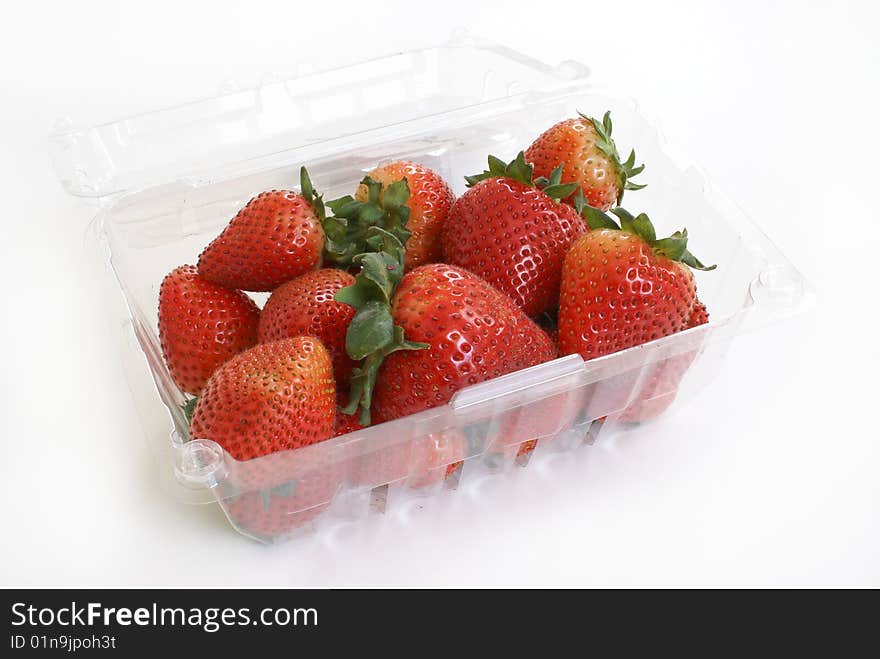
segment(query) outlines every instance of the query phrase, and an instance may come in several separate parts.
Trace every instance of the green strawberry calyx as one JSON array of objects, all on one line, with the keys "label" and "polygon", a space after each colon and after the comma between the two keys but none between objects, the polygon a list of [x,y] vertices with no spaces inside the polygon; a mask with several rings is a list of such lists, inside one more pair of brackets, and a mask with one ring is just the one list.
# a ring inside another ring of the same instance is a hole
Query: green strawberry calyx
[{"label": "green strawberry calyx", "polygon": [[[353,307],[356,311],[346,333],[346,352],[353,359],[362,363],[351,372],[349,403],[342,412],[353,415],[360,408],[360,424],[366,426],[370,424],[372,395],[379,369],[386,356],[400,350],[418,350],[429,348],[428,344],[412,342],[405,339],[403,328],[394,324],[391,304],[393,296],[404,274],[405,244],[410,234],[406,227],[409,211],[405,204],[410,194],[406,179],[389,185],[384,192],[384,200],[380,195],[382,186],[368,177],[363,180],[369,191],[368,202],[359,202],[349,197],[334,203],[334,215],[351,220],[351,225],[346,225],[345,243],[340,242],[342,262],[360,268],[353,284],[336,292],[334,300]],[[359,251],[347,257],[352,248]]]},{"label": "green strawberry calyx", "polygon": [[305,166],[302,166],[300,170],[300,194],[312,207],[321,223],[325,222],[325,207],[323,202],[322,195],[318,194],[315,189]]},{"label": "green strawberry calyx", "polygon": [[336,267],[345,269],[354,264],[358,255],[374,250],[368,244],[372,227],[379,227],[396,237],[404,246],[412,233],[405,227],[411,211],[406,204],[410,196],[408,181],[404,178],[383,188],[382,184],[367,176],[360,182],[368,190],[368,199],[360,202],[350,195],[326,202],[333,214],[322,221],[325,234],[324,260]]},{"label": "green strawberry calyx", "polygon": [[534,170],[533,165],[525,160],[524,152],[520,151],[509,164],[492,155],[488,156],[488,169],[479,174],[465,177],[469,188],[484,180],[494,178],[508,178],[539,189],[556,202],[571,196],[579,186],[575,183],[562,183],[562,176],[563,167],[561,163],[551,174],[549,178],[542,177],[534,178]]},{"label": "green strawberry calyx", "polygon": [[644,213],[634,216],[625,209],[618,207],[611,210],[619,219],[620,224],[603,212],[584,203],[583,196],[575,197],[576,206],[581,213],[591,230],[600,229],[608,229],[622,231],[636,235],[647,243],[657,255],[685,264],[694,269],[704,271],[710,271],[716,269],[716,265],[706,266],[687,249],[688,241],[687,229],[677,231],[667,238],[658,239],[653,225],[648,216]]},{"label": "green strawberry calyx", "polygon": [[632,149],[627,159],[622,162],[612,135],[612,123],[610,115],[610,111],[606,111],[601,122],[594,118],[579,112],[580,117],[590,122],[596,131],[597,137],[595,145],[602,153],[612,161],[617,173],[619,191],[617,201],[618,206],[621,204],[625,190],[638,190],[647,186],[634,183],[630,180],[645,169],[645,164],[635,166],[635,153]]},{"label": "green strawberry calyx", "polygon": [[191,397],[186,399],[180,407],[184,414],[187,424],[191,424],[192,420],[198,401],[198,397]]}]

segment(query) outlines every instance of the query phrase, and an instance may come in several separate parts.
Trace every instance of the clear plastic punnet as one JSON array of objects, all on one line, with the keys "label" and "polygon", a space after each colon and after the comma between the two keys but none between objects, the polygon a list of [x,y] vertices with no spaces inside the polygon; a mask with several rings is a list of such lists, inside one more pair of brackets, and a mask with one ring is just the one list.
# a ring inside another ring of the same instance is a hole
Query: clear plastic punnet
[{"label": "clear plastic punnet", "polygon": [[[708,184],[696,167],[679,165],[666,154],[655,130],[638,114],[634,104],[593,86],[585,66],[569,61],[554,67],[465,36],[444,45],[260,86],[93,127],[60,126],[51,137],[52,160],[62,184],[71,194],[96,200],[100,209],[92,226],[96,244],[124,299],[123,350],[126,372],[139,405],[159,397],[167,410],[168,433],[151,433],[151,441],[187,501],[220,503],[235,530],[265,543],[288,538],[340,518],[350,520],[388,510],[406,500],[457,487],[465,481],[526,466],[558,452],[582,450],[638,417],[634,410],[680,404],[711,381],[735,334],[801,310],[812,296],[802,277],[752,222]],[[252,196],[271,188],[298,189],[300,165],[307,165],[315,186],[329,199],[351,193],[364,174],[380,163],[405,157],[437,170],[461,195],[466,175],[484,170],[487,153],[509,159],[552,124],[579,111],[598,116],[611,109],[620,146],[634,146],[647,168],[639,180],[649,186],[631,196],[628,207],[649,213],[661,233],[686,226],[704,262],[717,264],[717,271],[695,273],[700,297],[711,313],[708,324],[594,360],[568,356],[460,390],[446,405],[308,446],[244,462],[236,461],[209,437],[190,437],[181,405],[186,401],[164,364],[158,340],[157,305],[159,285],[169,270],[193,260]],[[685,374],[676,388],[656,376],[659,369],[673,367]]]}]

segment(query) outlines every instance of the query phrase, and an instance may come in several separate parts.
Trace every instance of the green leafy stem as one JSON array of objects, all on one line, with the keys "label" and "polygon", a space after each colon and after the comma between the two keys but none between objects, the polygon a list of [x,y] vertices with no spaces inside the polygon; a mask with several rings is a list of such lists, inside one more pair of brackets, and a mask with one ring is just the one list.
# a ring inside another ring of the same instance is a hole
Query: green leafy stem
[{"label": "green leafy stem", "polygon": [[580,117],[591,123],[597,135],[596,147],[612,161],[617,173],[619,191],[617,201],[618,207],[622,202],[624,190],[636,190],[643,189],[646,185],[633,183],[631,179],[642,172],[646,168],[644,164],[636,166],[635,162],[636,158],[634,150],[631,150],[627,159],[623,161],[618,152],[617,147],[612,137],[612,123],[609,110],[604,115],[601,122],[595,118],[579,113]]},{"label": "green leafy stem", "polygon": [[488,156],[488,169],[479,174],[464,177],[469,188],[484,180],[495,178],[504,178],[513,180],[539,189],[550,198],[557,202],[572,195],[579,186],[575,183],[562,183],[563,167],[562,163],[553,170],[549,178],[541,177],[533,178],[534,172],[533,165],[525,160],[524,152],[520,151],[509,164],[492,155]]},{"label": "green leafy stem", "polygon": [[692,268],[703,271],[715,270],[716,265],[706,266],[687,249],[688,243],[688,236],[687,229],[675,232],[667,238],[658,239],[653,224],[648,216],[644,213],[634,216],[625,209],[618,207],[610,211],[620,219],[620,224],[603,212],[585,203],[581,194],[575,197],[576,207],[585,219],[590,229],[604,229],[621,230],[636,235],[646,242],[656,254],[663,256],[673,261],[681,262]]},{"label": "green leafy stem", "polygon": [[382,189],[381,184],[366,176],[362,182],[368,192],[367,201],[360,201],[348,196],[327,203],[334,215],[324,221],[326,237],[325,258],[340,268],[360,267],[353,284],[338,291],[333,298],[357,309],[346,333],[346,352],[353,359],[362,363],[352,371],[349,402],[342,412],[353,415],[360,407],[360,424],[370,425],[372,396],[380,366],[386,357],[396,351],[427,349],[429,345],[406,340],[403,328],[393,323],[392,298],[404,274],[405,246],[411,233],[406,227],[410,211],[406,204],[411,192],[405,178]]}]

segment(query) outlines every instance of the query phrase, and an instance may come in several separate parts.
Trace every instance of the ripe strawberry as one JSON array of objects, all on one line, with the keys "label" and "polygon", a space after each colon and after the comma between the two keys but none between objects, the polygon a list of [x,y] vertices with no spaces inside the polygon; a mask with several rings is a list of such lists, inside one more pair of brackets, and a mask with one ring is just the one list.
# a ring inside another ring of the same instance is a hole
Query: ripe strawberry
[{"label": "ripe strawberry", "polygon": [[360,423],[357,415],[351,414],[346,414],[343,410],[348,404],[348,395],[338,392],[336,414],[334,432],[334,436],[339,436],[362,429],[366,427]]},{"label": "ripe strawberry", "polygon": [[[637,423],[657,417],[674,402],[680,382],[698,354],[698,350],[692,350],[662,361],[649,367],[649,371],[646,376],[636,399],[621,414],[618,420],[628,423]],[[708,313],[704,304],[697,300],[684,329],[690,329],[708,322]]]},{"label": "ripe strawberry", "polygon": [[585,359],[591,359],[650,341],[673,333],[685,328],[695,307],[696,289],[691,269],[711,270],[715,266],[705,267],[687,250],[687,232],[677,232],[669,238],[657,240],[651,221],[644,214],[634,217],[622,209],[614,209],[621,221],[622,229],[604,213],[594,209],[586,216],[592,230],[577,240],[566,257],[563,271],[558,322],[560,355],[579,353]]},{"label": "ripe strawberry", "polygon": [[612,127],[610,113],[606,112],[602,122],[581,114],[578,118],[565,120],[556,124],[543,133],[525,152],[525,159],[533,164],[536,176],[549,177],[552,171],[561,164],[563,180],[576,182],[590,205],[603,211],[621,203],[624,191],[641,189],[646,186],[632,183],[630,179],[644,170],[644,165],[635,166],[635,155],[633,150],[625,162],[621,162],[615,143],[611,137]]},{"label": "ripe strawberry", "polygon": [[159,297],[158,323],[160,343],[165,360],[174,381],[185,392],[198,395],[214,370],[236,354],[256,344],[260,311],[254,302],[242,292],[229,289],[209,281],[199,275],[194,266],[185,265],[177,268],[167,275],[160,286]]},{"label": "ripe strawberry", "polygon": [[547,335],[506,297],[480,278],[460,268],[444,264],[430,264],[416,269],[404,276],[392,301],[393,322],[401,328],[410,341],[425,343],[427,349],[398,351],[387,355],[379,371],[372,397],[373,408],[378,419],[386,421],[445,404],[460,388],[553,359],[554,349]]},{"label": "ripe strawberry", "polygon": [[572,242],[587,229],[578,211],[558,200],[572,194],[577,186],[560,184],[560,169],[553,173],[543,190],[536,188],[532,178],[532,167],[525,162],[522,152],[508,166],[496,158],[489,157],[490,170],[467,179],[471,188],[455,202],[443,230],[443,248],[445,261],[471,271],[507,295],[529,316],[535,316],[557,306],[563,258]]},{"label": "ripe strawberry", "polygon": [[697,326],[708,323],[709,319],[708,311],[705,305],[698,299],[697,299],[685,329],[690,329]]},{"label": "ripe strawberry", "polygon": [[335,392],[330,356],[320,341],[312,337],[296,337],[258,345],[234,357],[216,370],[209,380],[195,408],[190,428],[192,437],[210,439],[218,443],[236,460],[247,460],[278,451],[297,448],[318,442],[333,435],[335,416]]},{"label": "ripe strawberry", "polygon": [[301,171],[302,194],[280,190],[264,192],[255,197],[236,215],[225,229],[199,256],[198,272],[211,281],[233,288],[251,291],[270,291],[289,280],[321,266],[325,235],[321,224],[324,219],[324,210],[320,195],[316,195],[304,167]]},{"label": "ripe strawberry", "polygon": [[551,340],[554,345],[554,347],[558,346],[558,329],[554,327],[550,328],[545,328],[545,331]]},{"label": "ripe strawberry", "polygon": [[[405,270],[410,270],[420,265],[440,261],[442,256],[441,231],[455,199],[453,191],[440,175],[428,168],[416,163],[404,161],[395,161],[376,168],[368,174],[369,178],[381,184],[383,190],[396,181],[406,179],[411,194],[405,204],[410,210],[406,228],[413,233],[406,242]],[[358,188],[354,198],[361,202],[366,202],[370,196],[367,185],[361,184]]]},{"label": "ripe strawberry", "polygon": [[344,271],[335,269],[319,269],[300,276],[276,288],[264,306],[259,325],[259,341],[263,343],[296,336],[313,336],[319,339],[329,352],[333,363],[336,382],[339,388],[347,388],[352,368],[356,364],[345,352],[345,338],[348,327],[355,314],[355,309],[348,305],[335,301],[334,296],[337,291],[356,282],[354,276]]}]

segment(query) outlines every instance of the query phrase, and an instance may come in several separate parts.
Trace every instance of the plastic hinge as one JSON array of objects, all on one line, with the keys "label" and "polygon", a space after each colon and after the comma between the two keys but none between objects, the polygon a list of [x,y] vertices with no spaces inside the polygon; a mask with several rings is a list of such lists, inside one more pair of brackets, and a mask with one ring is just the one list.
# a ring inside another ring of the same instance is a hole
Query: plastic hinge
[{"label": "plastic hinge", "polygon": [[744,329],[750,330],[762,328],[774,321],[790,317],[809,310],[815,302],[815,292],[798,270],[789,263],[779,263],[764,268],[750,285],[748,292],[753,305]]},{"label": "plastic hinge", "polygon": [[192,488],[209,488],[214,486],[226,476],[226,469],[223,450],[215,441],[204,439],[197,439],[182,444],[178,449],[175,464],[175,474],[179,483]]}]

